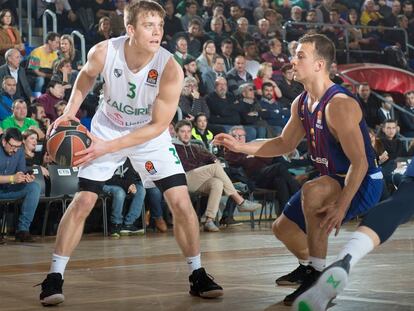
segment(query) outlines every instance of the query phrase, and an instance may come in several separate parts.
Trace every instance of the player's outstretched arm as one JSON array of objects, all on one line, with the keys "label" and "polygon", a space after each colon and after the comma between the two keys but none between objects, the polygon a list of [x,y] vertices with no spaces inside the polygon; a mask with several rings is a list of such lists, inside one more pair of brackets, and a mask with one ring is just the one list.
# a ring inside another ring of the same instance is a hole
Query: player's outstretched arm
[{"label": "player's outstretched arm", "polygon": [[283,130],[281,136],[268,140],[245,143],[241,143],[237,141],[229,134],[219,134],[215,136],[214,141],[215,144],[224,146],[226,148],[235,152],[239,152],[253,155],[261,157],[273,157],[282,155],[293,151],[303,138],[305,134],[303,127],[298,115],[298,99],[295,99],[291,107],[291,116],[287,124]]}]

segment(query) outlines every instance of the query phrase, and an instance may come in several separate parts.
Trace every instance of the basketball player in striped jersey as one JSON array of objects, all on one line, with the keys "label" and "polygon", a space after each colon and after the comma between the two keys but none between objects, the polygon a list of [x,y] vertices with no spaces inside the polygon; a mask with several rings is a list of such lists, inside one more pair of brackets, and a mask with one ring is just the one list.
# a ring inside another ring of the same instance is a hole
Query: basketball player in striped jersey
[{"label": "basketball player in striped jersey", "polygon": [[294,100],[291,109],[291,117],[280,136],[271,140],[244,144],[239,143],[231,136],[224,134],[217,135],[215,139],[216,144],[222,145],[231,150],[263,157],[272,157],[290,153],[305,136],[308,143],[308,152],[315,168],[319,170],[320,176],[304,184],[301,190],[291,198],[284,208],[283,214],[275,221],[272,227],[274,233],[299,260],[299,267],[292,272],[275,280],[278,285],[300,285],[298,289],[284,299],[285,305],[291,305],[295,299],[315,282],[325,266],[328,236],[334,228],[337,234],[343,222],[366,212],[379,201],[382,191],[382,174],[376,163],[367,128],[359,102],[345,89],[329,80],[329,68],[335,57],[335,46],[325,35],[313,34],[301,38],[295,55],[292,61],[295,79],[304,85],[305,91]]},{"label": "basketball player in striped jersey", "polygon": [[71,254],[80,241],[85,220],[91,211],[106,180],[110,179],[118,166],[125,162],[128,156],[134,168],[140,175],[145,187],[158,187],[163,193],[173,215],[175,237],[186,259],[190,275],[190,295],[211,298],[223,295],[223,290],[206,272],[201,266],[198,220],[191,203],[186,184],[186,177],[168,131],[168,127],[176,111],[183,82],[183,73],[181,68],[168,51],[160,47],[163,31],[165,11],[158,3],[150,0],[141,0],[130,3],[125,9],[124,19],[127,35],[101,42],[94,46],[89,53],[87,62],[80,72],[74,85],[70,99],[63,115],[56,120],[52,126],[56,127],[63,121],[76,120],[75,116],[81,104],[92,87],[98,75],[102,74],[105,82],[99,107],[92,121],[91,132],[92,146],[78,154],[83,157],[74,165],[80,165],[79,174],[79,191],[75,196],[59,225],[50,271],[43,283],[39,301],[44,305],[55,305],[64,301],[62,289],[65,268]]}]

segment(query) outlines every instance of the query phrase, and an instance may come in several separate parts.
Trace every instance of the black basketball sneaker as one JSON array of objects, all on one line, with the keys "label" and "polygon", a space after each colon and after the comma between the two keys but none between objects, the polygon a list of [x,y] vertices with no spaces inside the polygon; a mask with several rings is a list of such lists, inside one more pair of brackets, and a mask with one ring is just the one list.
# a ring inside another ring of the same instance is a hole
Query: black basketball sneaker
[{"label": "black basketball sneaker", "polygon": [[206,273],[205,268],[200,268],[194,271],[189,277],[190,289],[189,293],[193,296],[198,296],[204,298],[214,298],[219,297],[223,295],[223,288],[214,282],[214,278]]},{"label": "black basketball sneaker", "polygon": [[59,304],[64,301],[64,297],[62,289],[63,284],[64,280],[62,279],[62,275],[59,273],[49,273],[44,281],[37,285],[41,285],[42,290],[40,294],[40,301],[43,306],[51,306]]}]

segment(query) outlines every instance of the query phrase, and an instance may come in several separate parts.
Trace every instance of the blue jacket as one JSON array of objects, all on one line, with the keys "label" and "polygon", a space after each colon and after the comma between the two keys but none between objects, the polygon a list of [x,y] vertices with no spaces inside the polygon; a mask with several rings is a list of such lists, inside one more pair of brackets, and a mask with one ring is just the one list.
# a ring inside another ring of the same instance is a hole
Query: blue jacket
[{"label": "blue jacket", "polygon": [[[13,175],[18,172],[26,172],[26,162],[23,147],[20,147],[17,152],[10,156],[5,153],[3,145],[1,145],[0,150],[0,175],[4,176],[7,175]],[[7,191],[12,184],[0,184],[0,191]]]}]

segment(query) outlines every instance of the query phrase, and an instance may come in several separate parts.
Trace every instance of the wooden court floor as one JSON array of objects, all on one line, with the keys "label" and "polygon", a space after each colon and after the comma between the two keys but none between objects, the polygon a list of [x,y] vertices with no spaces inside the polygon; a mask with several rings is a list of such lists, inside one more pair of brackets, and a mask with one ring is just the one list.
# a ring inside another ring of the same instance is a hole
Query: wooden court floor
[{"label": "wooden court floor", "polygon": [[[215,300],[204,300],[188,296],[187,268],[171,233],[163,234],[150,233],[144,237],[129,237],[116,240],[95,235],[85,236],[72,258],[65,274],[64,292],[66,297],[66,302],[52,309],[77,311],[84,310],[117,311],[128,310],[206,310],[221,311],[254,310],[277,311],[290,310],[280,302],[292,289],[285,287],[275,287],[275,278],[295,268],[297,263],[280,242],[276,241],[270,231],[270,223],[266,223],[252,231],[248,224],[235,228],[223,230],[219,233],[201,233],[203,251],[202,262],[225,289],[225,297]],[[343,294],[335,300],[335,305],[329,310],[348,311],[390,311],[414,310],[414,221],[401,227],[388,243],[379,248],[364,259],[353,269],[351,281]],[[48,270],[54,239],[49,238],[34,244],[17,244],[10,241],[6,246],[0,246],[0,310],[45,310],[38,302],[39,287],[32,286],[42,281]],[[357,223],[352,223],[345,226],[338,237],[330,239],[329,263],[354,230]]]}]

